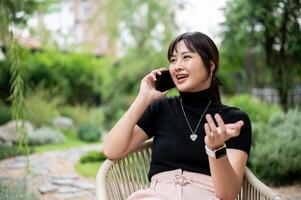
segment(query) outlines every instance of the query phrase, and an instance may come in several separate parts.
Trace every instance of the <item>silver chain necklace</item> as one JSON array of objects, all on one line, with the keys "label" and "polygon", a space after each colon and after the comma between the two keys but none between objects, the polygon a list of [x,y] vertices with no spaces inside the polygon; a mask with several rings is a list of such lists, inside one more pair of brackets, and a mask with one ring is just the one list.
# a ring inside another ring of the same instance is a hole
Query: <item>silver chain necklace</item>
[{"label": "silver chain necklace", "polygon": [[207,110],[211,102],[211,99],[209,102],[202,115],[194,131],[192,129],[187,117],[182,103],[182,99],[180,99],[180,102],[183,114],[190,129],[191,133],[190,137],[192,141],[195,141],[197,139],[198,135],[196,133],[197,130],[203,117]]}]

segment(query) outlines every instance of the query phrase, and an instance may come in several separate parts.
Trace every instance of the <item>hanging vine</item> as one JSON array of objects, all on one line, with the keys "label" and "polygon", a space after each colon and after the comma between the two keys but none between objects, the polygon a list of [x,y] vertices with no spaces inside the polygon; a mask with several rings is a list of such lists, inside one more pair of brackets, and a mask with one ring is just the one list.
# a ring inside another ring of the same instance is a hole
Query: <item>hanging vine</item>
[{"label": "hanging vine", "polygon": [[29,149],[27,139],[27,130],[25,126],[26,118],[25,110],[24,91],[24,70],[19,58],[20,54],[19,48],[15,38],[14,37],[12,27],[12,19],[10,16],[10,3],[4,0],[0,0],[1,37],[0,41],[7,50],[6,57],[10,66],[10,75],[11,73],[10,82],[10,93],[9,100],[11,101],[11,105],[12,118],[16,121],[17,139],[17,144],[18,148],[24,152],[26,156],[26,166],[25,170],[28,171],[29,169],[29,161],[28,157],[29,153]]}]

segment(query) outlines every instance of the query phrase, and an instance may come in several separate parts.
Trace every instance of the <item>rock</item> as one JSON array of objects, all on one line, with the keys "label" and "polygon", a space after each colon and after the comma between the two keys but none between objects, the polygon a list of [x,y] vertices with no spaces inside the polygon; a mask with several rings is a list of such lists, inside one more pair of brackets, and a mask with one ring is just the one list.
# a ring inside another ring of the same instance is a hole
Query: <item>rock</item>
[{"label": "rock", "polygon": [[[0,142],[8,144],[12,143],[16,143],[16,142],[18,138],[17,127],[17,123],[20,128],[22,126],[21,121],[18,122],[18,123],[14,120],[0,126]],[[33,129],[33,125],[30,122],[26,121],[24,126],[27,131],[27,133],[32,132],[34,128]],[[22,137],[22,132],[21,135]]]},{"label": "rock", "polygon": [[56,179],[58,180],[53,180],[51,181],[53,184],[62,186],[67,185],[69,185],[74,181],[70,179]]},{"label": "rock", "polygon": [[42,194],[43,194],[47,193],[52,192],[58,189],[58,186],[52,185],[54,184],[47,183],[43,185],[38,188],[39,192]]},{"label": "rock", "polygon": [[36,167],[32,167],[31,173],[35,175],[44,176],[48,174],[49,173],[47,168]]},{"label": "rock", "polygon": [[95,185],[88,182],[82,181],[75,181],[77,182],[72,182],[71,185],[81,189],[88,190],[93,190],[95,189]]},{"label": "rock", "polygon": [[59,116],[60,117],[56,117],[53,121],[53,126],[56,128],[60,128],[67,129],[72,127],[73,125],[73,120],[67,117]]},{"label": "rock", "polygon": [[67,174],[69,175],[57,176],[51,176],[52,181],[53,180],[57,180],[70,179],[75,180],[79,178],[78,175],[74,174]]},{"label": "rock", "polygon": [[72,187],[68,186],[62,186],[64,187],[60,187],[57,191],[58,194],[72,194],[80,192],[77,188]]}]

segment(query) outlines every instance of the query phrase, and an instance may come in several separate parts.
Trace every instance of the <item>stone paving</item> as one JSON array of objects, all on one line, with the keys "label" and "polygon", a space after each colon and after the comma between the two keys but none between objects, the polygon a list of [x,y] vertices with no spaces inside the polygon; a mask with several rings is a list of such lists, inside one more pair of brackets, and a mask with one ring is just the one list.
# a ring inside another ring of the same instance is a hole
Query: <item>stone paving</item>
[{"label": "stone paving", "polygon": [[92,150],[100,150],[101,145],[91,145],[83,147],[65,150],[56,151],[41,153],[36,153],[29,156],[30,168],[30,172],[26,174],[24,169],[26,165],[26,158],[22,156],[17,157],[0,161],[0,179],[21,179],[25,178],[28,187],[38,195],[39,199],[44,200],[63,200],[68,199],[77,200],[91,200],[95,199],[95,179],[91,179],[79,176],[75,171],[74,166],[78,161],[81,155]]}]

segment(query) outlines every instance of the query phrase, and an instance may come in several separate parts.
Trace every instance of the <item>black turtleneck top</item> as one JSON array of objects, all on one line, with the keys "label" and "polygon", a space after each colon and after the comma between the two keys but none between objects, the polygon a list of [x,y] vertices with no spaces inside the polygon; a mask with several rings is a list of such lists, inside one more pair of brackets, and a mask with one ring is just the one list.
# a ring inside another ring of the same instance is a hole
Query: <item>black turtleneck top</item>
[{"label": "black turtleneck top", "polygon": [[182,101],[185,112],[192,129],[195,130],[196,126],[209,102],[212,98],[210,88],[199,92],[187,93],[180,92],[180,96],[168,97],[163,98],[154,102],[147,108],[137,124],[141,128],[145,131],[149,138],[153,137],[152,157],[150,165],[150,170],[148,176],[150,180],[153,175],[161,172],[178,169],[210,175],[210,171],[208,157],[205,152],[205,148],[204,137],[205,137],[204,124],[206,122],[205,115],[209,112],[213,117],[215,113],[219,113],[222,117],[225,123],[233,123],[239,120],[243,120],[244,124],[242,128],[239,136],[229,139],[226,143],[227,148],[242,150],[249,154],[251,146],[251,124],[248,115],[237,108],[224,105],[219,102],[211,102],[196,132],[198,136],[194,142],[190,138],[191,132],[182,111],[180,101]]}]

